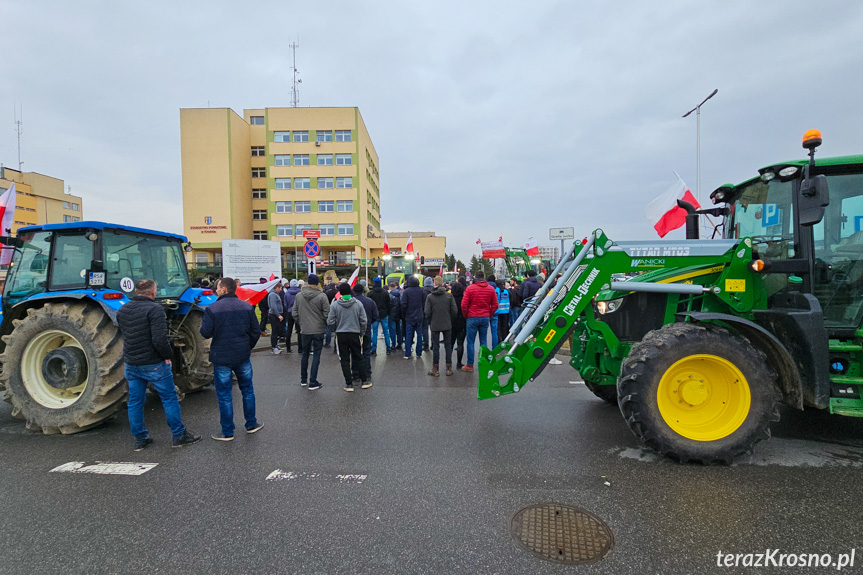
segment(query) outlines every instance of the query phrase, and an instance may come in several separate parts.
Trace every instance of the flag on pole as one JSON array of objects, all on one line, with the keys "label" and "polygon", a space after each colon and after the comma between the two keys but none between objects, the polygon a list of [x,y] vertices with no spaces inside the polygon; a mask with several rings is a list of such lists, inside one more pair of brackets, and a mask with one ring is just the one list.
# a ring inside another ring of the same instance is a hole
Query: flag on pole
[{"label": "flag on pole", "polygon": [[504,241],[502,240],[502,236],[503,235],[499,236],[498,241],[500,242]]},{"label": "flag on pole", "polygon": [[238,298],[254,306],[264,299],[277,283],[283,283],[282,278],[275,278],[265,283],[259,284],[250,284],[242,286],[237,285],[236,294]]},{"label": "flag on pole", "polygon": [[528,256],[532,256],[539,255],[539,248],[538,243],[535,239],[531,238],[524,244],[524,248]]},{"label": "flag on pole", "polygon": [[360,267],[358,266],[354,271],[348,280],[348,283],[352,289],[356,284],[357,284]]},{"label": "flag on pole", "polygon": [[645,217],[653,224],[654,228],[660,237],[664,237],[671,231],[681,227],[685,224],[687,212],[676,204],[678,199],[683,200],[692,204],[698,210],[700,205],[683,180],[678,175],[678,180],[672,187],[648,204],[644,211]]},{"label": "flag on pole", "polygon": [[478,237],[476,241],[477,246],[478,245],[481,244],[481,239]]},{"label": "flag on pole", "polygon": [[383,248],[383,255],[390,254],[390,249],[388,243],[387,235],[385,233]]},{"label": "flag on pole", "polygon": [[[14,181],[10,187],[0,198],[0,235],[7,236],[11,236],[11,229],[14,223],[14,215],[16,207],[17,194]],[[0,255],[0,264],[7,265],[11,262],[14,252],[14,248],[10,246],[4,246],[2,250],[2,255]]]},{"label": "flag on pole", "polygon": [[405,248],[406,253],[412,253],[414,250],[413,240],[412,237],[412,233],[411,233]]},{"label": "flag on pole", "polygon": [[439,271],[439,275],[441,275],[442,276],[444,272],[444,266],[443,262],[440,266]]}]

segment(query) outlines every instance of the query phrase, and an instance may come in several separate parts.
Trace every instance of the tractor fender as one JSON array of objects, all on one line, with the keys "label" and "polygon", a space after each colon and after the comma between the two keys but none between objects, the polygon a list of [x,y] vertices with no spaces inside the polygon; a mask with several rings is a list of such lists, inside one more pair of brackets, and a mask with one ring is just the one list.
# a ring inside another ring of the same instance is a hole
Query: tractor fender
[{"label": "tractor fender", "polygon": [[791,354],[783,343],[765,328],[749,320],[728,314],[709,312],[680,312],[676,316],[702,322],[722,322],[745,337],[758,349],[766,355],[769,363],[777,372],[780,389],[784,403],[803,411],[803,384],[801,375]]},{"label": "tractor fender", "polygon": [[[59,300],[82,300],[87,299],[99,304],[111,320],[114,325],[118,325],[116,317],[118,309],[113,308],[105,301],[99,298],[91,296],[91,292],[86,292],[77,291],[73,292],[51,292],[35,295],[15,305],[9,312],[9,320],[19,318],[25,313],[28,308],[33,307],[37,301],[38,305]],[[123,300],[110,300],[118,303]]]}]

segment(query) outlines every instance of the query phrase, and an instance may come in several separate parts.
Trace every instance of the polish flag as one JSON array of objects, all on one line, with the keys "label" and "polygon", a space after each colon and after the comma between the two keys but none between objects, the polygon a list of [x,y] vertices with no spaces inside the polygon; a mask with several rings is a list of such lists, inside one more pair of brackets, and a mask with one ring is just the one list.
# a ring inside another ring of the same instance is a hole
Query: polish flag
[{"label": "polish flag", "polygon": [[271,281],[275,279],[276,279],[276,277],[272,272],[267,280]]},{"label": "polish flag", "polygon": [[390,254],[390,249],[388,244],[388,240],[386,235],[385,233],[383,248],[383,254]]},{"label": "polish flag", "polygon": [[238,298],[254,306],[264,299],[277,283],[283,283],[282,278],[275,278],[265,283],[259,284],[250,284],[241,286],[237,286],[236,293]]},{"label": "polish flag", "polygon": [[478,245],[481,244],[481,239],[478,237],[476,241],[477,246]]},{"label": "polish flag", "polygon": [[685,223],[686,211],[677,205],[677,200],[683,200],[692,204],[697,210],[701,207],[683,180],[678,177],[678,181],[664,193],[648,204],[644,212],[645,216],[652,224],[660,237],[664,237],[671,231],[682,227]]},{"label": "polish flag", "polygon": [[[357,284],[360,267],[358,266],[354,271],[346,283],[352,288]],[[342,295],[337,291],[335,295],[335,299],[341,299]]]},{"label": "polish flag", "polygon": [[500,242],[504,241],[502,239],[502,235],[501,237],[500,235],[498,241]]},{"label": "polish flag", "polygon": [[[14,223],[14,216],[16,205],[17,194],[14,181],[10,187],[0,198],[0,235],[11,236],[11,229]],[[4,246],[2,250],[2,255],[0,255],[0,264],[7,265],[11,262],[14,252],[14,248],[10,246]]]},{"label": "polish flag", "polygon": [[526,250],[526,254],[529,256],[539,255],[539,249],[538,242],[532,238],[524,244],[524,249]]},{"label": "polish flag", "polygon": [[414,251],[414,247],[413,243],[412,234],[411,234],[406,245],[405,249],[406,253],[411,253]]},{"label": "polish flag", "polygon": [[444,272],[444,266],[442,263],[439,269],[439,275],[441,275],[442,276]]}]

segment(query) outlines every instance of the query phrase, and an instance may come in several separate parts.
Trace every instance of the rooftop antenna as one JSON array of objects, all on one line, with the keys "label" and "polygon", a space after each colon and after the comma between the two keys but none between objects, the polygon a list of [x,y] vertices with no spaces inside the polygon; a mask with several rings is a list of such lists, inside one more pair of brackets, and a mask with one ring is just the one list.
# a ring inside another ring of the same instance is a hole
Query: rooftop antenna
[{"label": "rooftop antenna", "polygon": [[22,170],[23,163],[21,159],[21,137],[23,130],[23,123],[22,119],[19,119],[19,110],[21,115],[23,118],[23,113],[19,105],[18,109],[14,109],[15,116],[15,128],[17,135],[18,159],[19,172],[23,171]]},{"label": "rooftop antenna", "polygon": [[298,84],[302,83],[302,79],[298,78],[299,73],[296,67],[296,50],[299,46],[297,39],[297,42],[293,42],[289,45],[292,52],[292,64],[291,68],[292,74],[291,107],[298,108],[299,98],[299,91]]}]

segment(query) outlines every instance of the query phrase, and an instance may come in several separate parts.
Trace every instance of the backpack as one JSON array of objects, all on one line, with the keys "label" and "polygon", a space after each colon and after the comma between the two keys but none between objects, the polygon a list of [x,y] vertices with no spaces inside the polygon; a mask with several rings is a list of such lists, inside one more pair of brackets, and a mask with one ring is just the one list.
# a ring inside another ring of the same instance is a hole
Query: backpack
[{"label": "backpack", "polygon": [[501,314],[510,313],[510,303],[508,290],[496,288],[495,290],[497,293],[499,305],[498,309],[496,313]]}]

